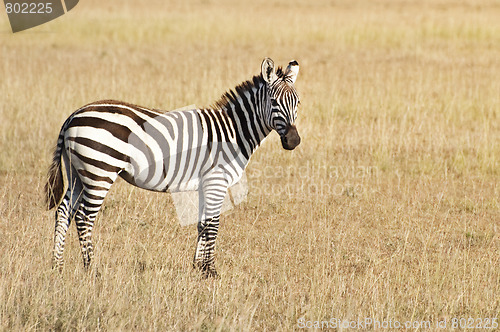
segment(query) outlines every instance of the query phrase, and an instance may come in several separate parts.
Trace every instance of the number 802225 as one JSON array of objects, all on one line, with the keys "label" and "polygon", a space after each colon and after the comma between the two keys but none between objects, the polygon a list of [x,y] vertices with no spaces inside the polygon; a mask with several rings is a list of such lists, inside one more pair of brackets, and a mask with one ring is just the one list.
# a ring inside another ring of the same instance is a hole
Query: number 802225
[{"label": "number 802225", "polygon": [[52,13],[52,3],[5,3],[7,14],[48,14]]},{"label": "number 802225", "polygon": [[499,327],[499,323],[497,321],[497,317],[493,318],[451,318],[451,328],[454,329],[458,328],[463,329],[495,329]]}]

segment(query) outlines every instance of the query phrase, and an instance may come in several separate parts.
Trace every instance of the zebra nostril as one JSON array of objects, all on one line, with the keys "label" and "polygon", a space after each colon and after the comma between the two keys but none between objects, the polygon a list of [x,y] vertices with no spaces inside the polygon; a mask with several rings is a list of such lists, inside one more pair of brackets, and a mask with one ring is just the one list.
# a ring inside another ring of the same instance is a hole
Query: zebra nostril
[{"label": "zebra nostril", "polygon": [[281,141],[283,148],[287,149],[288,150],[292,150],[297,146],[300,144],[300,137],[295,126],[291,125],[287,128],[286,133],[281,136]]}]

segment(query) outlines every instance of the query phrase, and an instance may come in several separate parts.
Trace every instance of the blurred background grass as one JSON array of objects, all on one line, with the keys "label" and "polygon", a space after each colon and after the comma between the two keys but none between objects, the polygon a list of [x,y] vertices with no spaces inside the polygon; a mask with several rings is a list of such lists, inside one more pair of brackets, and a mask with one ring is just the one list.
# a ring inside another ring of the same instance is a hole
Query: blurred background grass
[{"label": "blurred background grass", "polygon": [[[498,316],[499,273],[500,81],[500,1],[314,1],[258,1],[250,3],[223,1],[166,2],[110,1],[85,1],[60,19],[24,32],[11,34],[6,15],[0,15],[0,301],[0,330],[159,330],[286,330],[297,328],[297,320],[364,319],[411,321],[422,320],[436,321],[456,317],[492,318]],[[82,105],[95,100],[112,98],[167,110],[193,104],[200,106],[212,104],[224,91],[259,73],[261,60],[267,55],[283,66],[295,58],[302,66],[296,85],[302,99],[297,126],[303,142],[294,152],[283,151],[274,132],[253,157],[247,170],[250,190],[247,201],[222,217],[217,262],[221,280],[203,280],[190,268],[196,237],[196,228],[179,226],[169,196],[147,192],[120,182],[113,187],[95,227],[97,273],[84,273],[74,228],[68,233],[65,271],[60,277],[50,270],[54,212],[43,211],[41,190],[57,134],[66,117]]]}]

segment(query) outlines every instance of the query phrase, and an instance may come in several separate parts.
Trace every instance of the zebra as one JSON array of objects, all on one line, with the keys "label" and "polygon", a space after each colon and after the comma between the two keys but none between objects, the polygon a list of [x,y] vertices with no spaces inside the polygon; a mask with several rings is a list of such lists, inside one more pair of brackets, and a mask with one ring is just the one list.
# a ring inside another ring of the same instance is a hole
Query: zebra
[{"label": "zebra", "polygon": [[[193,266],[206,277],[218,277],[214,262],[215,252],[215,243],[218,232],[221,207],[228,188],[240,179],[252,154],[271,131],[275,130],[280,136],[282,147],[287,150],[292,150],[300,144],[301,139],[295,126],[299,97],[294,85],[299,71],[299,64],[293,59],[283,71],[281,67],[275,69],[273,59],[265,58],[261,65],[261,73],[223,94],[221,98],[210,107],[190,110],[163,112],[119,101],[107,100],[90,103],[75,111],[64,123],[60,131],[45,187],[47,208],[51,210],[59,203],[55,213],[55,228],[53,254],[53,267],[61,271],[63,267],[63,254],[66,234],[71,221],[75,221],[82,255],[84,268],[89,269],[94,253],[91,237],[94,222],[108,192],[118,176],[135,186],[156,192],[172,192],[197,190],[199,199],[198,234]],[[64,194],[62,161],[63,159],[67,182],[67,188]]]}]

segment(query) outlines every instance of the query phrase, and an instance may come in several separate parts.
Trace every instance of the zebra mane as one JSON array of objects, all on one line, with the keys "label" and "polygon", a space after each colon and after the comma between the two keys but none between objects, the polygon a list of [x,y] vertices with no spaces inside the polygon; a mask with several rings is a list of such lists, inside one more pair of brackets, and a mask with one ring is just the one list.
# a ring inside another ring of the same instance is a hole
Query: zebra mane
[{"label": "zebra mane", "polygon": [[244,82],[240,84],[233,89],[225,92],[218,101],[215,101],[214,108],[218,108],[223,110],[227,110],[232,107],[230,106],[235,104],[238,96],[243,96],[245,92],[250,91],[255,87],[257,87],[265,83],[264,79],[263,79],[262,75],[256,75],[250,80]]},{"label": "zebra mane", "polygon": [[[214,103],[213,108],[218,108],[223,110],[227,110],[230,106],[235,104],[238,96],[243,96],[245,92],[250,91],[255,87],[265,84],[265,81],[261,74],[255,76],[251,79],[244,82],[235,87],[235,88],[224,93],[219,100]],[[281,66],[277,68],[276,75],[282,80],[285,76]]]}]

